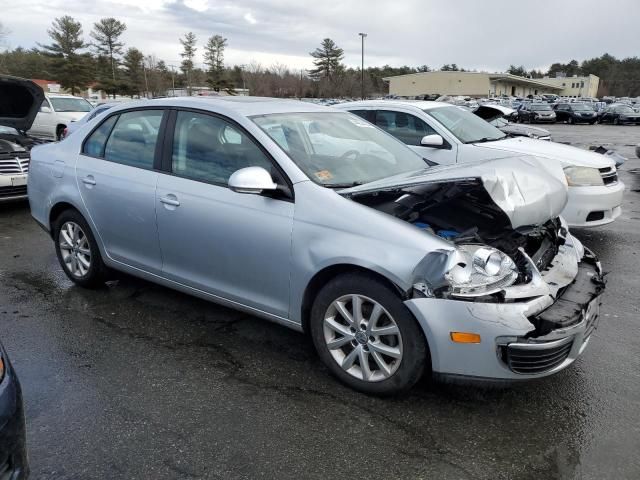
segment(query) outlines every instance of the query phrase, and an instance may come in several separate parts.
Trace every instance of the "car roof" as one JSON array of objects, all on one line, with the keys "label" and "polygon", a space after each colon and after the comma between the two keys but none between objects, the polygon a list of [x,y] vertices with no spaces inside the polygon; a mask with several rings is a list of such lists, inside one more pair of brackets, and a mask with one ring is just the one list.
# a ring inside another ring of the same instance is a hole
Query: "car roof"
[{"label": "car roof", "polygon": [[235,96],[217,96],[215,97],[173,97],[127,102],[113,107],[114,111],[134,108],[155,106],[160,107],[174,107],[195,108],[230,114],[234,113],[241,116],[246,116],[287,113],[330,112],[335,110],[329,107],[314,104],[297,100],[283,99],[267,97]]},{"label": "car roof", "polygon": [[429,110],[437,108],[450,107],[454,105],[446,102],[442,102],[418,100],[398,100],[394,99],[392,100],[369,100],[350,102],[334,105],[333,108],[346,109],[351,109],[357,107],[387,107],[389,108],[410,106],[420,110]]}]

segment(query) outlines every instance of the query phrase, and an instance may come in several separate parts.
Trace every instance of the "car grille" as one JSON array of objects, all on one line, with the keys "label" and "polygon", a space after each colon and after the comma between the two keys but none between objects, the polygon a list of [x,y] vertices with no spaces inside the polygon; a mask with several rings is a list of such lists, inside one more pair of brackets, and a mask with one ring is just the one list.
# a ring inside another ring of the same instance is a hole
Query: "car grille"
[{"label": "car grille", "polygon": [[7,187],[0,187],[0,199],[5,199],[14,197],[18,197],[27,196],[27,186],[20,186],[14,187],[11,186]]},{"label": "car grille", "polygon": [[569,337],[560,341],[556,341],[544,343],[526,343],[512,344],[502,347],[503,351],[503,360],[513,372],[521,374],[539,374],[551,370],[562,363],[569,356],[573,343],[573,338]]},{"label": "car grille", "polygon": [[0,153],[0,174],[10,175],[27,173],[29,169],[29,152],[6,152],[4,153]]},{"label": "car grille", "polygon": [[605,185],[612,185],[617,183],[618,179],[617,171],[615,167],[606,167],[604,168],[600,168],[599,171]]}]

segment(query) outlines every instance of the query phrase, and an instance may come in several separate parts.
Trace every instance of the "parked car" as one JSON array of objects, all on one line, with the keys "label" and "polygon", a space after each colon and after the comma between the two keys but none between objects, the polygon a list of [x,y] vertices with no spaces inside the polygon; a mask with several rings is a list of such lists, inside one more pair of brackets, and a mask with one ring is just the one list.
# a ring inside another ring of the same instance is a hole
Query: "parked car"
[{"label": "parked car", "polygon": [[618,178],[614,161],[604,156],[566,145],[521,137],[509,139],[504,133],[476,116],[457,107],[438,102],[366,101],[343,104],[332,108],[350,111],[368,120],[402,141],[424,157],[437,164],[450,164],[482,161],[500,156],[519,155],[533,155],[546,159],[548,164],[559,165],[564,169],[569,185],[569,200],[562,214],[570,226],[585,227],[603,225],[614,221],[621,213],[624,185]]},{"label": "parked car", "polygon": [[483,104],[473,111],[473,113],[497,128],[504,133],[512,137],[516,137],[523,136],[536,139],[551,141],[552,139],[550,132],[547,130],[529,125],[519,124],[508,121],[516,111],[511,108],[499,105],[491,104]]},{"label": "parked car", "polygon": [[92,110],[93,106],[84,98],[61,94],[46,94],[44,99],[41,103],[40,109],[29,131],[30,135],[42,137],[55,140],[59,140],[63,138],[64,129],[72,122],[76,121],[83,117],[86,113]]},{"label": "parked car", "polygon": [[[32,217],[51,234],[61,266],[72,282],[85,287],[101,285],[113,268],[310,333],[320,357],[334,375],[352,387],[368,393],[389,394],[410,388],[427,370],[439,377],[515,380],[543,377],[564,369],[582,353],[595,327],[603,284],[600,264],[558,217],[568,199],[564,173],[558,164],[544,166],[531,156],[492,160],[483,164],[431,167],[402,143],[355,115],[300,101],[229,96],[214,98],[176,98],[121,105],[87,123],[64,141],[34,149],[29,186]],[[142,119],[156,127],[147,133]]]},{"label": "parked car", "polygon": [[25,423],[21,388],[17,376],[1,343],[0,344],[0,479],[13,480],[25,480],[28,476],[29,469],[27,459]]},{"label": "parked car", "polygon": [[29,168],[29,152],[32,147],[43,142],[24,133],[30,128],[44,96],[43,89],[30,80],[7,76],[0,76],[0,202],[24,199],[27,197],[27,175]]},{"label": "parked car", "polygon": [[69,125],[64,129],[62,137],[65,138],[71,134],[80,127],[97,116],[105,112],[114,106],[121,104],[121,102],[116,103],[103,103],[99,104],[77,121],[69,123]]},{"label": "parked car", "polygon": [[556,115],[551,106],[547,103],[524,103],[518,111],[516,121],[520,122],[535,123],[556,123]]},{"label": "parked car", "polygon": [[585,103],[559,103],[554,106],[557,120],[571,124],[578,123],[585,123],[594,124],[597,120],[597,114],[591,106]]},{"label": "parked car", "polygon": [[629,105],[619,104],[612,104],[599,113],[599,123],[611,123],[615,125],[622,124],[640,124],[640,113],[635,112]]}]

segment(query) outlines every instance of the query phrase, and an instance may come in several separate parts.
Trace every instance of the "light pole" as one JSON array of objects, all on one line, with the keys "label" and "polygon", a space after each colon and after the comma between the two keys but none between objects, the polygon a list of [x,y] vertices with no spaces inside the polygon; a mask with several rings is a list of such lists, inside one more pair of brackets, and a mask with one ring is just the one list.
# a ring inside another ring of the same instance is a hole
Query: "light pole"
[{"label": "light pole", "polygon": [[361,53],[362,51],[361,58],[361,97],[364,101],[365,97],[364,84],[364,40],[367,35],[366,33],[359,33],[359,36],[361,36],[361,42],[362,48]]}]

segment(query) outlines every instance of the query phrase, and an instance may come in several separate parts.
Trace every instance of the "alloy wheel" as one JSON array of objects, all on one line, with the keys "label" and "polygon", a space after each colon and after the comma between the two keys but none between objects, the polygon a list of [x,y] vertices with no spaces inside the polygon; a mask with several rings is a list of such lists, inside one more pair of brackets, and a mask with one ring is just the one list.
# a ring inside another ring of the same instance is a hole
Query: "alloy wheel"
[{"label": "alloy wheel", "polygon": [[85,233],[79,225],[71,220],[62,225],[59,236],[59,243],[60,251],[65,267],[74,277],[81,278],[86,276],[91,266],[91,251],[88,238]]},{"label": "alloy wheel", "polygon": [[384,380],[392,376],[400,366],[403,355],[402,337],[396,321],[382,305],[370,298],[357,294],[342,296],[331,303],[324,316],[323,329],[325,343],[332,357],[341,368],[355,378],[369,382],[376,382]]}]

